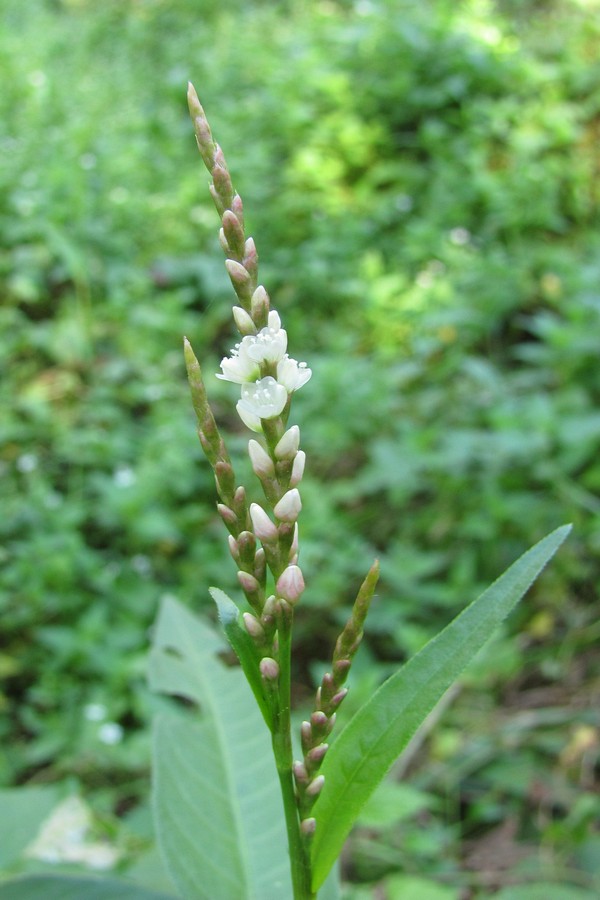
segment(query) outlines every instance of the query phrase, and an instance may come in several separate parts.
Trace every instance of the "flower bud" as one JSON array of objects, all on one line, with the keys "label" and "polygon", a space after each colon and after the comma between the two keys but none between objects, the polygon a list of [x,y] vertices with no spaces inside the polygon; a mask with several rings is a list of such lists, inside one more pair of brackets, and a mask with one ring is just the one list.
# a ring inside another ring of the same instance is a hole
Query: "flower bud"
[{"label": "flower bud", "polygon": [[240,556],[239,552],[239,548],[237,540],[230,534],[228,536],[228,540],[229,548],[231,555],[236,562],[239,562]]},{"label": "flower bud", "polygon": [[329,749],[329,744],[323,743],[310,750],[307,755],[307,759],[310,763],[317,764],[321,762]]},{"label": "flower bud", "polygon": [[292,766],[295,779],[298,784],[306,785],[309,780],[309,776],[305,766],[302,762],[298,761],[294,761]]},{"label": "flower bud", "polygon": [[251,317],[242,307],[234,306],[233,309],[233,315],[236,326],[242,335],[252,335],[256,334],[256,327]]},{"label": "flower bud", "polygon": [[317,729],[322,730],[327,726],[328,722],[328,717],[324,712],[320,710],[316,710],[311,714],[310,721],[311,725]]},{"label": "flower bud", "polygon": [[292,605],[297,602],[305,588],[305,584],[301,570],[297,565],[287,566],[277,581],[276,589],[278,594]]},{"label": "flower bud", "polygon": [[260,588],[259,583],[255,577],[249,573],[240,570],[237,573],[238,580],[242,588],[246,593],[251,594],[256,593]]},{"label": "flower bud", "polygon": [[275,506],[274,509],[275,516],[282,521],[291,522],[295,522],[302,508],[301,498],[297,488],[293,488],[287,491]]},{"label": "flower bud", "polygon": [[269,657],[265,657],[260,662],[259,666],[262,678],[268,681],[276,681],[279,677],[279,665],[275,660]]},{"label": "flower bud", "polygon": [[274,477],[274,467],[273,462],[263,447],[256,440],[251,439],[248,444],[248,450],[253,470],[260,479]]},{"label": "flower bud", "polygon": [[277,542],[278,534],[277,528],[263,509],[256,503],[252,503],[249,510],[254,532],[259,539],[264,542]]},{"label": "flower bud", "polygon": [[300,431],[298,426],[294,425],[284,433],[275,448],[275,456],[279,459],[293,459],[298,451],[300,436]]},{"label": "flower bud", "polygon": [[299,450],[293,461],[292,470],[290,480],[290,486],[295,487],[302,479],[304,472],[306,457],[305,451]]},{"label": "flower bud", "polygon": [[266,325],[267,321],[270,304],[269,297],[263,285],[259,285],[254,292],[251,299],[251,312],[253,320],[257,323],[262,322]]},{"label": "flower bud", "polygon": [[244,266],[235,260],[227,259],[225,262],[225,266],[236,293],[241,294],[249,293],[251,280],[250,275]]},{"label": "flower bud", "polygon": [[234,511],[224,504],[218,503],[217,505],[217,509],[221,517],[227,526],[235,526],[237,523],[237,517]]},{"label": "flower bud", "polygon": [[263,640],[265,637],[265,633],[263,628],[257,618],[248,612],[243,612],[243,620],[247,631],[250,636],[256,640]]},{"label": "flower bud", "polygon": [[300,828],[304,836],[308,838],[315,834],[317,822],[315,817],[309,817],[301,821]]},{"label": "flower bud", "polygon": [[311,746],[312,742],[312,729],[310,721],[303,721],[300,729],[302,748],[304,753],[307,753]]},{"label": "flower bud", "polygon": [[306,789],[307,794],[312,797],[316,797],[321,791],[324,785],[325,781],[325,776],[319,775],[310,783]]}]

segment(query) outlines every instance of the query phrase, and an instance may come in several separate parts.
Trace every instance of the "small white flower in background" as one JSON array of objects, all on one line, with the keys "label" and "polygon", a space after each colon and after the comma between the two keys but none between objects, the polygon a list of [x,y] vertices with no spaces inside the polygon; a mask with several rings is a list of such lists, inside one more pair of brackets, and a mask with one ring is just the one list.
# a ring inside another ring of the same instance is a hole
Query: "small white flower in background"
[{"label": "small white flower in background", "polygon": [[287,401],[287,389],[271,376],[267,376],[251,384],[243,384],[241,394],[241,398],[237,405],[238,412],[242,418],[241,410],[260,419],[269,419],[278,416],[283,410]]},{"label": "small white flower in background", "polygon": [[286,355],[277,365],[277,381],[284,386],[288,393],[292,393],[302,387],[311,378],[312,372],[305,362],[298,362]]},{"label": "small white flower in background", "polygon": [[122,726],[114,722],[105,722],[98,730],[98,737],[101,742],[107,745],[116,745],[122,741],[124,732]]},{"label": "small white flower in background", "polygon": [[87,720],[94,722],[103,721],[106,717],[107,713],[107,709],[103,704],[95,703],[89,703],[84,708],[84,715]]},{"label": "small white flower in background", "polygon": [[114,847],[108,844],[88,841],[87,837],[93,825],[92,815],[86,804],[77,795],[66,799],[57,806],[48,818],[44,820],[34,841],[25,849],[24,856],[52,864],[69,863],[82,864],[98,870],[105,870],[113,867],[119,860],[120,852]]}]

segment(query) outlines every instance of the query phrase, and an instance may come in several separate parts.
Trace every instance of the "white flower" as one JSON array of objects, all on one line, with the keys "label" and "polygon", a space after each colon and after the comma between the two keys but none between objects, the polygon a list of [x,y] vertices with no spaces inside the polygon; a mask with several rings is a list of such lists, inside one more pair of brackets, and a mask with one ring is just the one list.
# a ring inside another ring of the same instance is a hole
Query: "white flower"
[{"label": "white flower", "polygon": [[221,362],[221,367],[223,374],[217,374],[217,378],[236,383],[242,384],[256,380],[260,374],[260,368],[257,362],[248,355],[246,342],[250,337],[245,337],[240,344],[237,344],[235,348],[231,350],[231,357],[224,357]]},{"label": "white flower", "polygon": [[241,394],[241,398],[236,407],[242,420],[246,422],[242,413],[261,419],[269,419],[278,416],[283,410],[287,401],[287,393],[286,388],[271,376],[267,376],[251,384],[243,384]]},{"label": "white flower", "polygon": [[296,360],[291,358],[286,354],[277,365],[277,381],[290,393],[297,390],[307,383],[313,373],[307,366],[305,362],[298,363]]},{"label": "white flower", "polygon": [[239,415],[243,423],[252,431],[258,433],[262,433],[262,426],[260,417],[245,410],[242,406],[241,401],[238,401],[236,408]]},{"label": "white flower", "polygon": [[[277,364],[285,357],[287,345],[287,333],[281,327],[280,317],[276,311],[272,310],[269,314],[267,327],[263,328],[256,334],[246,334],[240,343],[232,349],[230,357],[225,357],[221,362],[222,374],[217,374],[218,378],[241,384],[252,382],[260,377],[260,364]],[[234,310],[239,309],[244,313],[242,309],[235,306]]]},{"label": "white flower", "polygon": [[275,310],[270,310],[268,317],[268,325],[260,330],[257,335],[248,335],[243,339],[242,344],[246,344],[245,350],[249,358],[258,363],[268,363],[275,364],[282,360],[286,352],[287,346],[287,332],[281,328],[281,323],[279,315]]}]

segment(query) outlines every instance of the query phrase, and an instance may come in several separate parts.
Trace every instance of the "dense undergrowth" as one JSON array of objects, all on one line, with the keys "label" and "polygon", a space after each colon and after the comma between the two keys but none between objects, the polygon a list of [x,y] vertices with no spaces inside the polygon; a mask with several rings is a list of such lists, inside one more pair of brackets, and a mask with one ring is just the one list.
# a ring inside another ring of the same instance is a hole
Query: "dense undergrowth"
[{"label": "dense undergrowth", "polygon": [[[569,899],[598,889],[598,747],[597,589],[600,545],[600,380],[597,363],[600,328],[600,67],[598,2],[341,2],[313,3],[113,2],[4,0],[0,221],[2,407],[0,465],[2,475],[0,781],[5,786],[76,780],[98,815],[97,828],[116,839],[128,861],[144,846],[151,698],[144,683],[148,629],[165,592],[209,612],[208,584],[235,585],[214,512],[212,479],[199,454],[182,368],[181,335],[191,336],[199,356],[216,364],[230,346],[230,295],[185,108],[185,81],[193,76],[246,204],[266,283],[315,376],[295,407],[310,465],[303,493],[303,566],[309,585],[298,623],[298,665],[316,675],[369,558],[381,557],[382,581],[352,691],[357,701],[394,663],[410,654],[529,545],[559,523],[574,521],[574,536],[470,676],[435,730],[402,768],[408,782],[387,785],[350,844],[346,868],[349,898],[370,897],[377,882],[388,897],[449,898],[522,895],[511,883],[563,885]],[[211,393],[223,418],[232,416],[224,387],[215,381]]]}]

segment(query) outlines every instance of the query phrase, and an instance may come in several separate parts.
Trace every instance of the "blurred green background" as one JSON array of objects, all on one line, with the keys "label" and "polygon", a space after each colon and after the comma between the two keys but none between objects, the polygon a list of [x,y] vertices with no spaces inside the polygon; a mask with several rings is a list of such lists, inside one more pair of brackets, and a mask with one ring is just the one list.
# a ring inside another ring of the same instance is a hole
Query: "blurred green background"
[{"label": "blurred green background", "polygon": [[[214,505],[212,474],[201,456],[182,366],[181,338],[187,334],[203,364],[211,397],[241,468],[247,437],[234,411],[235,390],[210,376],[232,344],[231,301],[212,205],[185,104],[186,80],[193,80],[227,158],[261,256],[261,276],[288,330],[292,356],[309,361],[315,376],[293,404],[309,463],[303,488],[302,563],[308,584],[297,625],[297,709],[310,701],[306,684],[319,677],[361,578],[375,555],[382,560],[382,581],[347,703],[350,713],[383,677],[415,651],[526,548],[560,523],[574,522],[573,536],[427,732],[366,812],[343,860],[347,899],[431,900],[592,898],[600,892],[598,581],[600,545],[600,2],[596,0],[329,0],[325,2],[218,2],[211,0],[1,0],[0,332],[1,378],[0,787],[26,786],[34,821],[53,790],[81,793],[92,812],[92,836],[118,847],[120,868],[157,885],[148,821],[149,723],[156,702],[144,685],[148,634],[161,597],[170,593],[211,616],[207,586],[235,590],[234,572]],[[15,853],[0,861],[8,871],[44,866]]]}]

